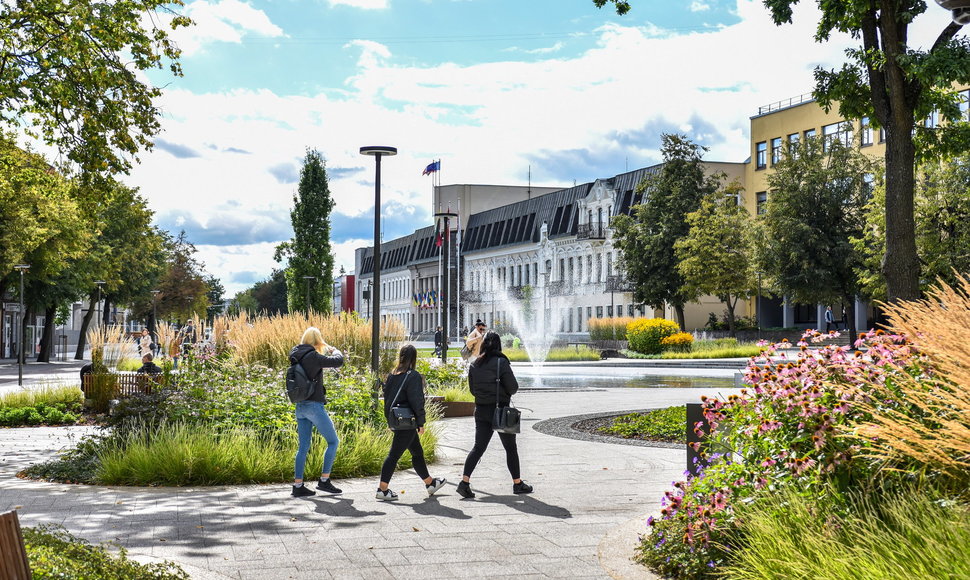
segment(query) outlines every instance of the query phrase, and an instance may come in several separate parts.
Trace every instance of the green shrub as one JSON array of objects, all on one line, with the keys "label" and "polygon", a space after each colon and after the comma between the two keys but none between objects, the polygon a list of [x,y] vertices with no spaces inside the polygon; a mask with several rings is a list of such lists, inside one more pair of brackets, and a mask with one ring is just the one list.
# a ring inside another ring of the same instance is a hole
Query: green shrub
[{"label": "green shrub", "polygon": [[104,545],[92,545],[70,534],[61,527],[48,525],[37,528],[27,527],[22,528],[26,551],[34,580],[48,580],[72,578],[77,579],[121,580],[182,580],[190,577],[174,563],[140,564],[128,559],[126,550],[119,547],[117,556],[110,553]]},{"label": "green shrub", "polygon": [[[546,358],[546,362],[585,361],[600,360],[601,358],[598,350],[591,349],[582,345],[581,347],[559,347],[550,349]],[[513,362],[530,362],[530,358],[526,349],[509,349],[502,352]]]},{"label": "green shrub", "polygon": [[[295,429],[282,433],[267,433],[241,427],[223,431],[208,424],[181,424],[167,424],[130,431],[125,437],[106,440],[98,452],[100,466],[96,478],[99,483],[110,485],[167,485],[174,486],[276,483],[292,479],[297,443]],[[345,425],[337,427],[340,441],[332,475],[337,478],[355,477],[378,474],[390,446],[393,433],[386,429],[368,425]],[[321,465],[326,443],[315,432],[307,462],[307,472],[312,475]],[[433,427],[422,436],[427,461],[433,462],[437,437]],[[399,468],[410,467],[410,457],[406,454],[399,463]]]},{"label": "green shrub", "polygon": [[119,361],[116,366],[116,370],[120,372],[128,372],[137,371],[143,364],[141,360],[142,359],[126,358]]},{"label": "green shrub", "polygon": [[37,389],[25,389],[6,393],[0,396],[0,408],[34,407],[40,404],[52,406],[62,404],[67,411],[76,412],[80,411],[83,400],[83,393],[77,386],[50,386]]},{"label": "green shrub", "polygon": [[590,318],[587,323],[589,330],[590,340],[594,341],[605,340],[627,340],[627,326],[636,319],[629,317],[612,317],[610,318]]},{"label": "green shrub", "polygon": [[675,322],[660,318],[646,319],[642,318],[631,321],[627,327],[627,336],[630,350],[643,354],[658,354],[662,352],[663,348],[661,341],[665,338],[679,332],[679,327]]},{"label": "green shrub", "polygon": [[620,437],[669,442],[686,443],[686,407],[682,405],[640,413],[634,413],[617,417],[608,425],[599,429],[600,432]]},{"label": "green shrub", "polygon": [[109,410],[109,401],[118,397],[118,375],[111,373],[95,373],[88,376],[86,396],[91,402],[91,410],[97,413],[105,413]]},{"label": "green shrub", "polygon": [[737,549],[724,568],[722,577],[737,580],[805,578],[824,578],[832,580],[879,580],[902,577],[927,579],[970,578],[970,506],[952,501],[935,500],[922,490],[907,490],[869,495],[854,494],[847,496],[847,505],[839,505],[832,497],[832,492],[809,498],[788,489],[748,505],[738,505],[738,517],[743,520]]}]

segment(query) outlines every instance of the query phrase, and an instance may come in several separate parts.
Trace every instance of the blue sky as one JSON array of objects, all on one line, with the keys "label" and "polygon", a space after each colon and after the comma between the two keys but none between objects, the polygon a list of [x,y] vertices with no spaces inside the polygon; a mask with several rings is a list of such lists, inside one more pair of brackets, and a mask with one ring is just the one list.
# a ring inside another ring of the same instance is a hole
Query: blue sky
[{"label": "blue sky", "polygon": [[[336,207],[332,220],[336,262],[351,271],[354,247],[369,244],[373,217],[373,161],[358,154],[360,145],[396,145],[400,155],[385,160],[383,180],[385,240],[430,223],[431,180],[420,172],[432,159],[442,159],[441,183],[524,184],[530,171],[534,185],[568,186],[659,162],[660,133],[678,131],[711,148],[709,160],[742,161],[748,156],[748,119],[759,105],[811,91],[813,67],[837,65],[849,40],[837,37],[821,46],[812,40],[817,15],[812,1],[799,4],[793,26],[774,27],[759,0],[637,0],[626,17],[594,6],[591,0],[187,0],[183,11],[198,23],[174,36],[182,49],[184,77],[173,79],[163,71],[152,72],[149,79],[162,86],[163,132],[127,180],[149,199],[161,226],[174,231],[185,228],[207,266],[233,293],[271,274],[273,247],[290,236],[289,214],[305,148],[317,148],[325,157]],[[913,36],[930,38],[948,22],[947,14],[933,5]]]}]

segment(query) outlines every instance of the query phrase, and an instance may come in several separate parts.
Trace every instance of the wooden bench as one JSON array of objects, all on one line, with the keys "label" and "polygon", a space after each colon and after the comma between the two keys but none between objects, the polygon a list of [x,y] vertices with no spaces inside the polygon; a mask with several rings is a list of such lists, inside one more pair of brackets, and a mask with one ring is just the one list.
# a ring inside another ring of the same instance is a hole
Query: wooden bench
[{"label": "wooden bench", "polygon": [[0,580],[31,580],[31,574],[20,525],[16,511],[11,511],[0,515]]},{"label": "wooden bench", "polygon": [[[154,375],[139,373],[121,372],[123,373],[109,373],[113,376],[117,378],[117,389],[114,397],[125,397],[134,394],[151,394],[154,389],[162,385],[163,375]],[[97,376],[92,374],[83,376],[82,387],[82,391],[86,396],[93,380]]]}]

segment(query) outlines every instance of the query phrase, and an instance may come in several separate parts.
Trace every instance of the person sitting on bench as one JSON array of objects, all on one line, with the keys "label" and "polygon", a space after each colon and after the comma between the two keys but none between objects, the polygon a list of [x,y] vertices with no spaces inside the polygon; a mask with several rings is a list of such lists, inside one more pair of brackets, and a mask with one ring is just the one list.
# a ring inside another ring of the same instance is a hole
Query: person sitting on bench
[{"label": "person sitting on bench", "polygon": [[142,358],[143,365],[137,371],[137,373],[142,374],[157,375],[162,373],[163,369],[156,365],[153,361],[153,355],[150,353],[146,353]]}]

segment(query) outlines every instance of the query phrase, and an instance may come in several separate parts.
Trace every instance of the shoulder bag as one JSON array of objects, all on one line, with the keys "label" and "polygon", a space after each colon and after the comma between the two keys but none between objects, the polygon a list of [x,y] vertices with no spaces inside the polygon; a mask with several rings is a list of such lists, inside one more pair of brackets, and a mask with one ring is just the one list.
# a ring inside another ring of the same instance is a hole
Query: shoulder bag
[{"label": "shoulder bag", "polygon": [[409,406],[395,406],[397,399],[407,382],[411,373],[410,369],[405,376],[400,387],[392,400],[388,417],[388,425],[391,430],[396,431],[417,429],[417,420],[413,409]]},{"label": "shoulder bag", "polygon": [[497,362],[496,369],[496,408],[494,413],[492,422],[493,430],[502,433],[507,433],[516,434],[520,433],[520,411],[513,406],[510,399],[508,406],[499,406],[499,400],[501,391],[500,374],[501,357],[496,357]]}]

